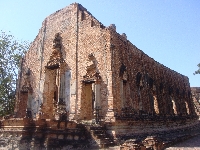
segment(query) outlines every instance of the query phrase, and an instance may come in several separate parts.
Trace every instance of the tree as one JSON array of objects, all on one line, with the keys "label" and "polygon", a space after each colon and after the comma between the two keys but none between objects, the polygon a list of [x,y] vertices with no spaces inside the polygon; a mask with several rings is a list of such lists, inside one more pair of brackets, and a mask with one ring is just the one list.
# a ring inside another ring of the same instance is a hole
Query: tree
[{"label": "tree", "polygon": [[194,74],[193,72],[194,76],[196,74],[200,74],[200,63],[197,65],[199,68],[197,71],[196,70]]},{"label": "tree", "polygon": [[2,116],[10,114],[13,112],[15,101],[15,97],[16,85],[18,73],[19,66],[20,60],[23,56],[25,52],[29,47],[29,43],[25,41],[22,41],[20,42],[14,39],[14,36],[4,33],[6,32],[1,31],[0,34],[0,116]]}]

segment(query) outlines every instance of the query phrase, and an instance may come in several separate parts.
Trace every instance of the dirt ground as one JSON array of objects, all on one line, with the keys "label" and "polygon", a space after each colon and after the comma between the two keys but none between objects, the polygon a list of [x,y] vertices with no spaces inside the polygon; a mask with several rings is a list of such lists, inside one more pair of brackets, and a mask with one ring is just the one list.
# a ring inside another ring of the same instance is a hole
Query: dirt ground
[{"label": "dirt ground", "polygon": [[196,136],[192,138],[181,142],[174,145],[174,146],[167,148],[165,149],[168,150],[200,150],[200,135],[199,135],[197,136]]}]

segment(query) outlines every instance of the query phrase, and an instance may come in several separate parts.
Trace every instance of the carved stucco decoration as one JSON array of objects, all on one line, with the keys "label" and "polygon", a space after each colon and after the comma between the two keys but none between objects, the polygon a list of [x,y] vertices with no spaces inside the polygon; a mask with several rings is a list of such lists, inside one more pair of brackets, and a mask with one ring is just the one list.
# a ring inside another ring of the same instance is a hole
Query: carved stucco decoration
[{"label": "carved stucco decoration", "polygon": [[24,84],[21,89],[21,92],[24,93],[28,93],[29,91],[32,92],[32,89],[30,81],[30,73],[31,75],[30,71],[31,73],[30,68],[28,68],[25,74],[24,79]]},{"label": "carved stucco decoration", "polygon": [[60,67],[60,63],[63,63],[64,61],[63,59],[61,50],[62,46],[62,39],[59,33],[57,33],[56,32],[55,37],[53,41],[53,49],[54,49],[46,66],[47,69],[52,69],[50,70],[58,69]]},{"label": "carved stucco decoration", "polygon": [[122,62],[122,66],[121,64],[119,75],[125,84],[127,81],[127,68]]},{"label": "carved stucco decoration", "polygon": [[88,55],[88,62],[91,62],[92,64],[87,66],[86,69],[87,72],[85,76],[83,76],[84,80],[83,78],[83,82],[91,82],[100,81],[101,79],[101,78],[97,65],[98,63],[96,59],[92,53]]}]

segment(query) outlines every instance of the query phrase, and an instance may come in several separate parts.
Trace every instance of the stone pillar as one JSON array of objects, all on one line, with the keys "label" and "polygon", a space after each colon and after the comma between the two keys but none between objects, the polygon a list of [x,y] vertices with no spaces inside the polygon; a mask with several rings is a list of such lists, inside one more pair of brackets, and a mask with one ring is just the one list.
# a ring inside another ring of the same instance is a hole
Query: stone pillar
[{"label": "stone pillar", "polygon": [[94,112],[96,107],[97,107],[96,94],[96,84],[92,83],[92,104],[93,110]]},{"label": "stone pillar", "polygon": [[[163,97],[162,97],[162,94],[160,93],[160,91],[158,93],[157,99],[159,104],[158,106],[159,106],[159,114],[162,115],[163,113],[165,111],[163,110]],[[158,89],[159,90],[159,89]]]},{"label": "stone pillar", "polygon": [[178,114],[177,109],[177,104],[174,98],[174,96],[172,96],[171,99],[173,107],[173,114],[177,115]]},{"label": "stone pillar", "polygon": [[187,115],[187,110],[184,96],[181,96],[181,100],[180,98],[181,102],[181,110],[183,115]]},{"label": "stone pillar", "polygon": [[61,78],[60,73],[60,69],[57,69],[56,72],[56,84],[58,88],[58,94],[57,92],[58,96],[57,95],[58,99],[58,103],[60,101],[59,98],[60,100],[60,95],[62,95],[60,89],[61,91],[60,82]]},{"label": "stone pillar", "polygon": [[66,106],[66,110],[69,114],[70,110],[70,104],[71,90],[71,83],[70,85],[71,81],[71,74],[70,70],[69,70],[65,72],[65,80],[64,78],[65,82],[64,80],[65,84],[64,94]]},{"label": "stone pillar", "polygon": [[153,93],[151,89],[148,90],[150,90],[149,93],[149,97],[150,109],[150,113],[153,114],[155,113],[154,100]]},{"label": "stone pillar", "polygon": [[177,113],[178,115],[182,114],[181,109],[181,103],[179,95],[177,95],[176,98],[176,103]]},{"label": "stone pillar", "polygon": [[185,100],[186,111],[187,115],[190,115],[190,110],[188,104],[189,103]]},{"label": "stone pillar", "polygon": [[144,86],[141,91],[141,98],[142,104],[142,108],[145,113],[148,112],[147,106],[147,102],[146,98],[147,100],[146,94],[146,90]]},{"label": "stone pillar", "polygon": [[138,87],[138,104],[139,112],[140,114],[142,110],[143,112],[143,103],[141,93],[140,87]]},{"label": "stone pillar", "polygon": [[26,113],[26,117],[31,118],[32,118],[32,112],[31,107],[31,103],[33,99],[33,97],[32,93],[28,93],[28,97],[27,106]]},{"label": "stone pillar", "polygon": [[151,103],[150,105],[151,102],[150,93],[149,89],[150,90],[148,87],[148,85],[145,85],[145,94],[144,92],[145,96],[145,99],[144,97],[145,103],[145,108],[146,106],[145,110],[148,114],[152,113]]},{"label": "stone pillar", "polygon": [[156,95],[153,96],[154,100],[154,110],[157,115],[159,114],[159,107],[157,97]]},{"label": "stone pillar", "polygon": [[100,82],[98,81],[96,81],[95,88],[95,97],[96,107],[100,107],[100,102],[101,104],[100,99],[101,96],[100,93],[101,95],[100,90]]},{"label": "stone pillar", "polygon": [[190,92],[188,99],[188,104],[191,116],[192,115],[196,115],[195,109],[194,106],[192,96]]},{"label": "stone pillar", "polygon": [[170,100],[169,94],[166,88],[164,99],[166,107],[165,105],[165,114],[168,116],[172,114],[172,105],[171,98]]},{"label": "stone pillar", "polygon": [[161,110],[162,115],[166,115],[165,114],[166,107],[165,109],[166,105],[165,107],[166,103],[164,97],[164,95],[162,91],[160,91],[160,96],[161,100],[160,98],[161,102],[162,112]]},{"label": "stone pillar", "polygon": [[168,101],[168,111],[169,109],[168,115],[173,115],[174,113],[173,106],[172,99],[171,95],[167,95]]},{"label": "stone pillar", "polygon": [[101,113],[102,108],[101,105],[101,94],[100,87],[101,89],[100,83],[101,82],[97,80],[95,84],[94,83],[94,87],[95,93],[94,91],[95,95],[94,93],[95,98],[94,102],[94,106],[93,111],[94,109],[94,115],[97,123],[100,121],[101,117],[99,116],[103,115]]},{"label": "stone pillar", "polygon": [[105,119],[106,122],[115,122],[114,112],[113,108],[114,109],[113,104],[114,102],[113,101],[113,97],[112,82],[112,71],[108,71],[107,75],[108,73],[108,89],[109,93],[108,98],[108,108],[107,113]]}]

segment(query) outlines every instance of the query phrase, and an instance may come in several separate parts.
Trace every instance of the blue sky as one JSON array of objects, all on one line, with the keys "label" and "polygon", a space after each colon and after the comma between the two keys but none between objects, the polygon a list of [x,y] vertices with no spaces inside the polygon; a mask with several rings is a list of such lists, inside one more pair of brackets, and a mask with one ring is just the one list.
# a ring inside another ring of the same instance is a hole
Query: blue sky
[{"label": "blue sky", "polygon": [[24,40],[32,42],[38,33],[44,19],[48,16],[56,11],[69,5],[72,3],[76,2],[81,4],[96,18],[106,26],[115,23],[118,33],[126,33],[128,40],[130,41],[148,55],[169,68],[189,77],[191,87],[197,86],[200,87],[200,75],[193,75],[193,72],[198,69],[197,64],[200,63],[200,0],[122,0],[78,0],[74,1],[68,0],[36,0],[32,1],[24,0],[6,0],[0,2],[0,30],[8,32],[9,30],[14,37],[19,40]]}]

